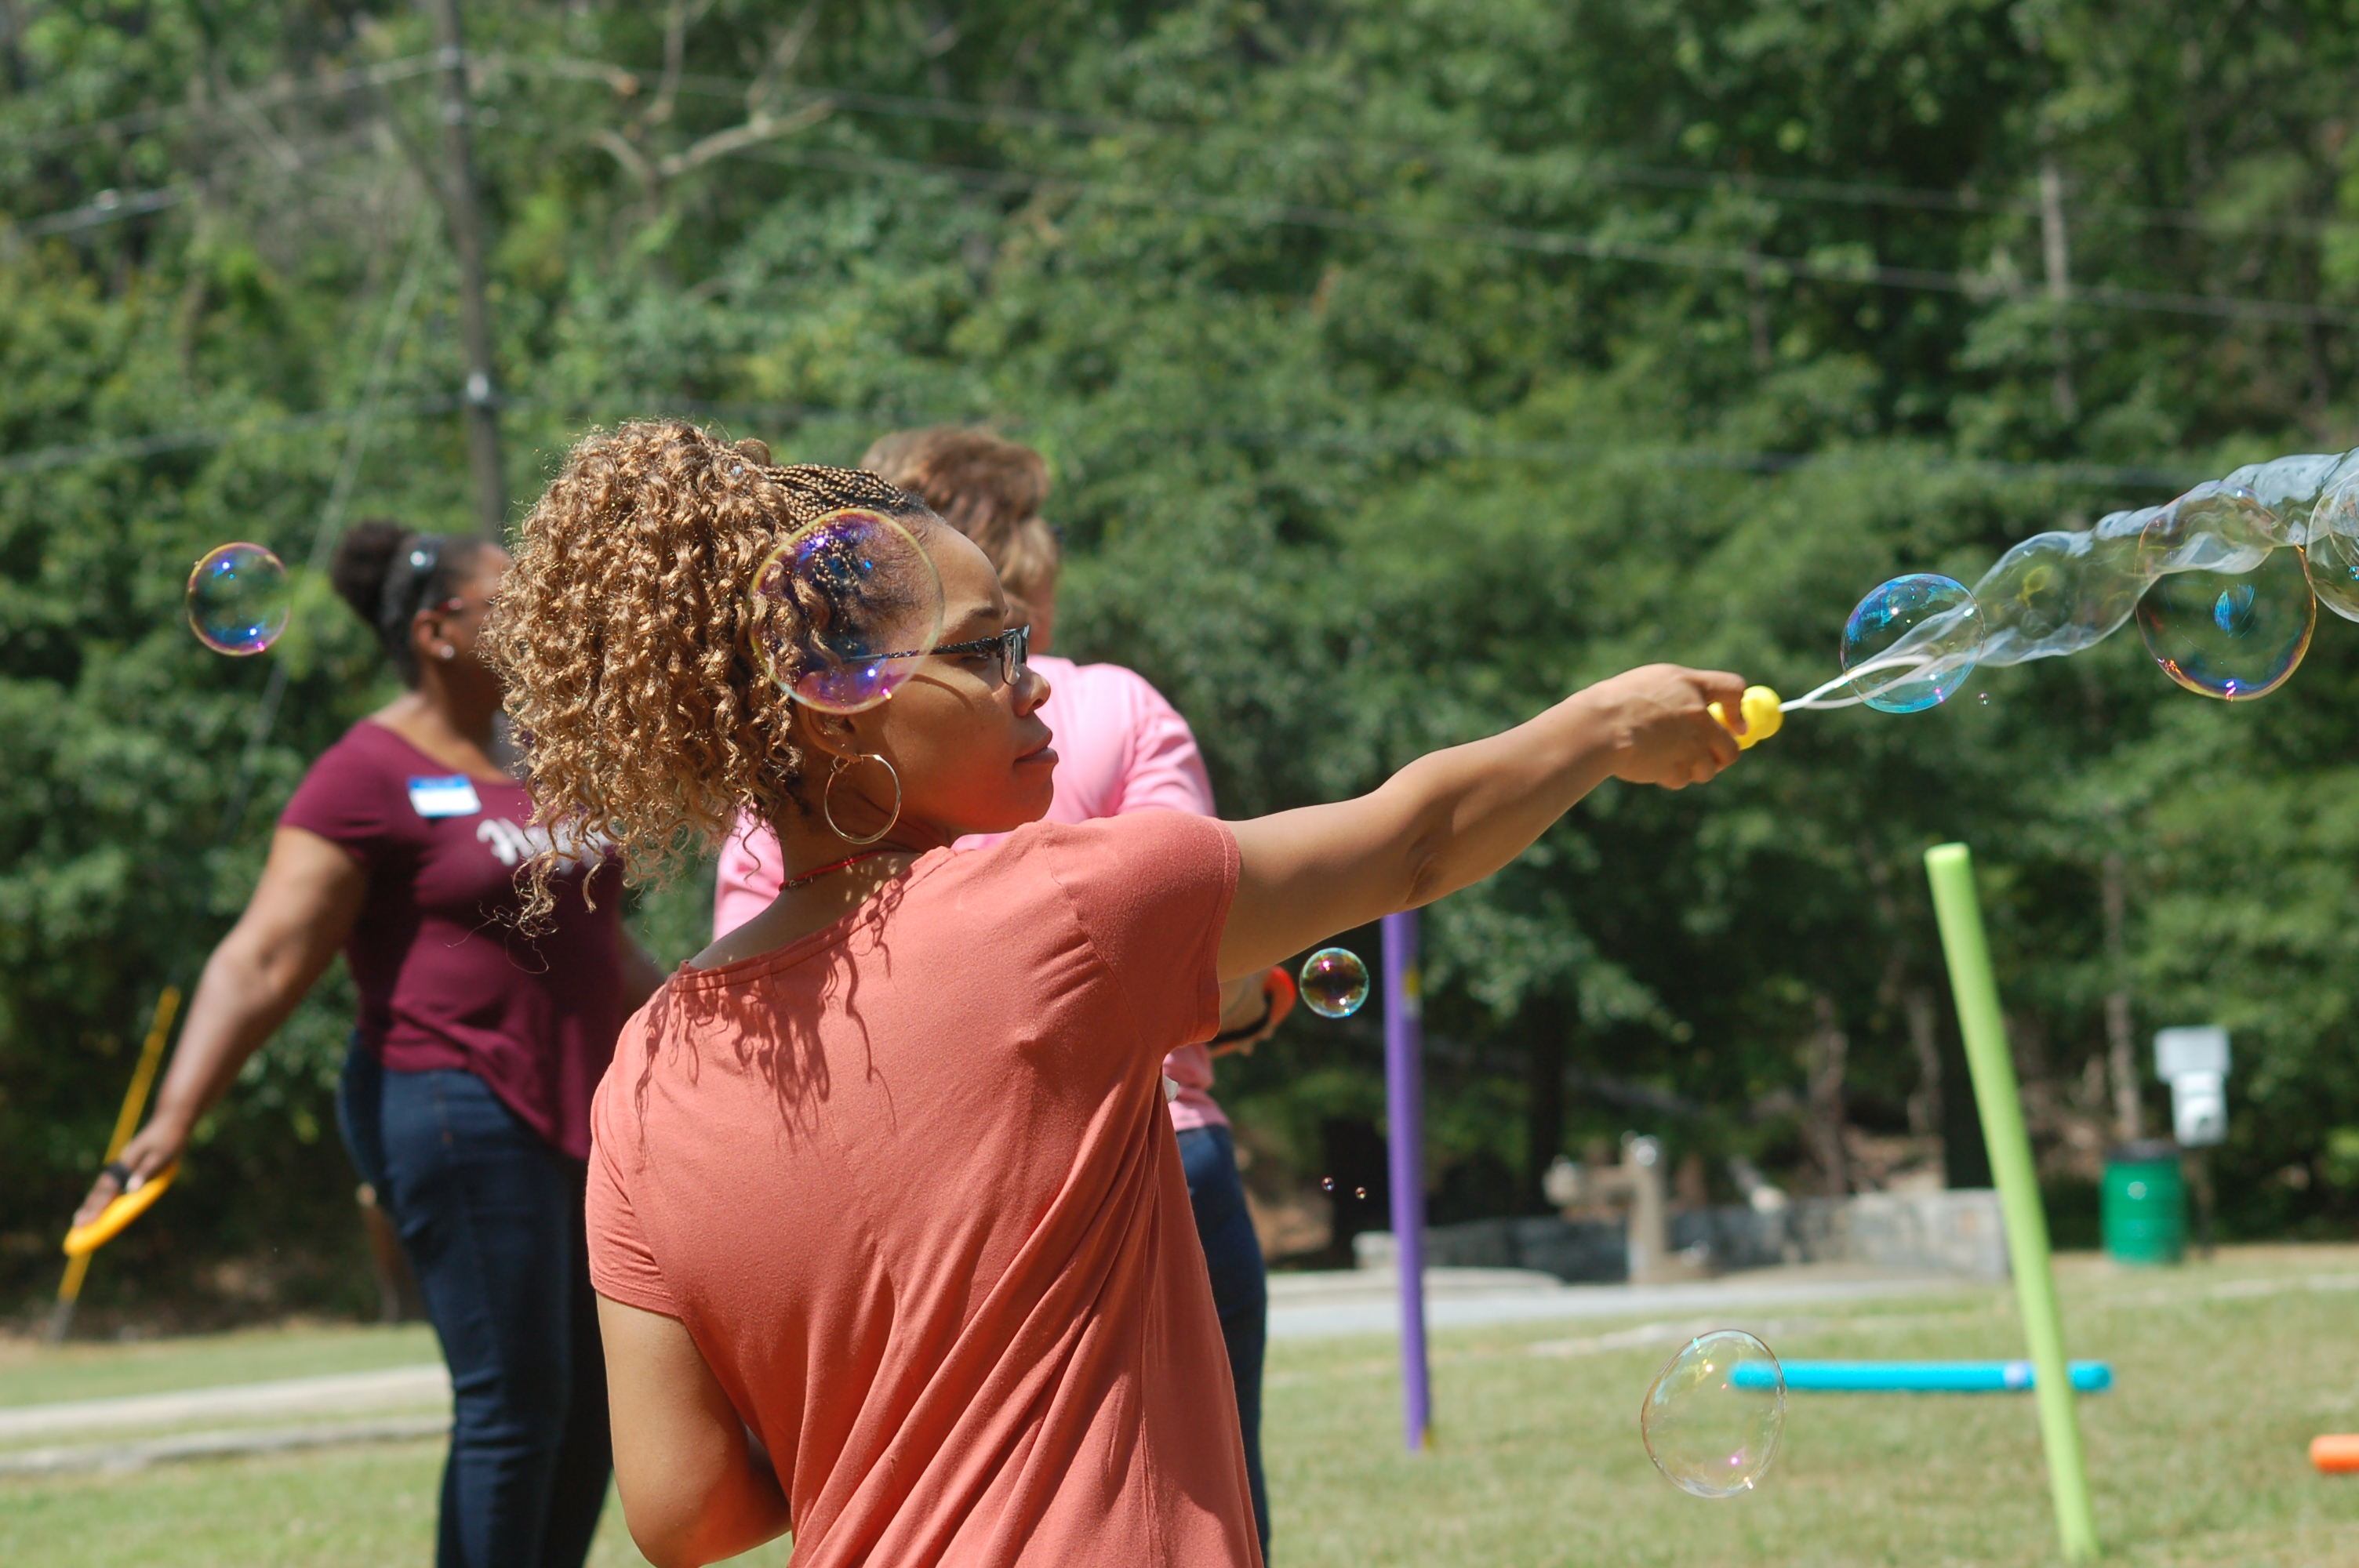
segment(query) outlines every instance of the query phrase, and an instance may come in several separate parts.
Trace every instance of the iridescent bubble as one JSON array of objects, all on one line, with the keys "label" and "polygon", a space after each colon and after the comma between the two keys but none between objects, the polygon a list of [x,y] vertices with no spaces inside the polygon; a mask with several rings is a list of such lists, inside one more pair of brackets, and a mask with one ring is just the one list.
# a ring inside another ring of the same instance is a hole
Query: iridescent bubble
[{"label": "iridescent bubble", "polygon": [[1303,964],[1299,977],[1301,1000],[1312,1011],[1328,1018],[1342,1018],[1353,1014],[1364,1003],[1371,987],[1367,970],[1359,957],[1342,947],[1327,947],[1314,952]]},{"label": "iridescent bubble", "polygon": [[749,637],[769,676],[798,700],[828,712],[851,713],[876,706],[913,675],[940,635],[944,611],[943,589],[930,558],[908,527],[878,512],[849,507],[832,512],[794,533],[758,565],[748,597]]},{"label": "iridescent bubble", "polygon": [[2331,487],[2310,513],[2306,557],[2316,599],[2343,618],[2359,622],[2359,472],[2354,472]]},{"label": "iridescent bubble", "polygon": [[205,554],[192,568],[186,589],[187,616],[199,641],[217,652],[238,657],[258,654],[275,643],[288,626],[292,599],[286,569],[279,557],[263,546],[232,542]]},{"label": "iridescent bubble", "polygon": [[2300,663],[2314,631],[2316,602],[2300,549],[2282,548],[2268,552],[2258,564],[2241,573],[2204,570],[2176,571],[2157,580],[2138,603],[2137,622],[2150,653],[2170,678],[2191,692],[2232,701],[2260,697],[2284,683]]},{"label": "iridescent bubble", "polygon": [[1781,1438],[1785,1410],[1785,1383],[1777,1359],[1762,1341],[1742,1331],[1722,1330],[1693,1338],[1668,1361],[1648,1389],[1641,1408],[1641,1432],[1650,1458],[1669,1480],[1694,1496],[1720,1499],[1751,1490],[1773,1462]]},{"label": "iridescent bubble", "polygon": [[1937,705],[1952,694],[1976,665],[1982,643],[1982,618],[1973,595],[1954,579],[1932,574],[1914,574],[1889,580],[1864,597],[1845,622],[1841,649],[1842,668],[1861,673],[1850,686],[1872,708],[1893,713],[1915,712]]},{"label": "iridescent bubble", "polygon": [[2071,654],[2093,645],[2125,623],[2153,574],[2141,567],[2138,546],[2146,522],[2162,509],[2110,514],[2091,530],[2046,532],[2023,540],[2006,553],[1973,589],[1984,620],[1983,665],[1995,666]]}]

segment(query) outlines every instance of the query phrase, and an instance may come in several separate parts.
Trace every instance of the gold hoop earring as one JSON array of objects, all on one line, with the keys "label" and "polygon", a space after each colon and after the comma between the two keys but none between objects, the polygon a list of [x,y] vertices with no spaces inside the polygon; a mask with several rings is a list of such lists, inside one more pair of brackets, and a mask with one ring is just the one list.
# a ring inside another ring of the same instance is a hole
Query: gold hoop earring
[{"label": "gold hoop earring", "polygon": [[833,785],[852,763],[841,756],[836,757],[822,790],[822,816],[831,830],[846,842],[857,846],[865,846],[881,840],[897,825],[902,804],[902,791],[897,772],[887,759],[877,753],[862,753],[858,761],[874,761],[886,767],[893,782],[895,794],[893,807],[886,824],[873,834],[862,837],[844,832],[832,816],[831,797]]}]

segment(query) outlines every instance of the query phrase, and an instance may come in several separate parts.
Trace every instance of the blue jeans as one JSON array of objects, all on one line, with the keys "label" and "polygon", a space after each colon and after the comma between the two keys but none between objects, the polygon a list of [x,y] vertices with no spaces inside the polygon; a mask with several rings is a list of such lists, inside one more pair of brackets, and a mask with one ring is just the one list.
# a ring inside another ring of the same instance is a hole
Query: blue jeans
[{"label": "blue jeans", "polygon": [[461,1070],[391,1071],[356,1044],[347,1061],[338,1098],[339,1119],[356,1164],[395,1221],[451,1370],[455,1416],[440,1503],[437,1568],[578,1568],[586,1556],[607,1488],[612,1464],[603,1368],[583,1231],[584,1167],[557,1152],[516,1118],[479,1076]]},{"label": "blue jeans", "polygon": [[1196,1225],[1210,1272],[1213,1297],[1233,1373],[1257,1532],[1266,1557],[1268,1550],[1270,1527],[1259,1437],[1262,1379],[1266,1336],[1267,1299],[1266,1271],[1237,1170],[1230,1130],[1212,1125],[1179,1132],[1179,1142]]}]

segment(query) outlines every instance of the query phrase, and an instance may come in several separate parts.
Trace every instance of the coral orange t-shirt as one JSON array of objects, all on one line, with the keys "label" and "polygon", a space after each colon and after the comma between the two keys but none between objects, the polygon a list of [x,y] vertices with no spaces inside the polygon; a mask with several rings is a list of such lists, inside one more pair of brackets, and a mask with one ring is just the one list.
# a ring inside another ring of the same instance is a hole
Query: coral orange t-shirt
[{"label": "coral orange t-shirt", "polygon": [[710,970],[681,969],[626,1026],[594,1104],[588,1210],[592,1281],[604,1296],[679,1320],[776,1465],[793,1509],[796,1564],[1256,1564],[1258,1553],[1230,1373],[1160,1080],[1165,1052],[1212,1033],[1218,1014],[1215,956],[1237,876],[1234,838],[1215,820],[1148,811],[1073,827],[1038,823],[984,850],[936,850],[842,921],[770,953]]},{"label": "coral orange t-shirt", "polygon": [[[1059,756],[1047,820],[1072,825],[1142,810],[1169,809],[1214,816],[1212,789],[1193,735],[1184,719],[1149,682],[1131,669],[1110,664],[1081,665],[1042,654],[1030,661],[1049,680],[1049,692],[1038,715],[1050,729]],[[777,838],[767,826],[742,812],[718,859],[713,933],[718,938],[761,914],[778,894],[784,877]],[[1212,1095],[1214,1064],[1205,1042],[1190,1042],[1169,1054],[1162,1071],[1179,1088],[1167,1108],[1176,1130],[1229,1125]],[[963,836],[955,847],[974,849],[997,843],[1006,834]]]}]

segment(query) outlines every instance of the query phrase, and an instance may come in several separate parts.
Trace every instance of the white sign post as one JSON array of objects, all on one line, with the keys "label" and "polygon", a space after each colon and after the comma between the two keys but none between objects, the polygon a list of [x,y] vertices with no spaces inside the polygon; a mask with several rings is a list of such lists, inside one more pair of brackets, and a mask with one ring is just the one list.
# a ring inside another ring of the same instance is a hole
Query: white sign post
[{"label": "white sign post", "polygon": [[2158,1030],[2155,1041],[2157,1074],[2169,1083],[2172,1094],[2174,1138],[2182,1149],[2193,1152],[2187,1162],[2196,1198],[2199,1253],[2207,1260],[2212,1256],[2213,1195],[2207,1157],[2201,1151],[2224,1141],[2227,1127],[2225,1080],[2231,1063],[2228,1031],[2220,1026],[2190,1026]]},{"label": "white sign post", "polygon": [[2184,1149],[2214,1146],[2224,1141],[2227,1122],[2224,1086],[2230,1065],[2230,1041],[2226,1029],[2216,1026],[2167,1028],[2157,1033],[2155,1043],[2157,1074],[2169,1083],[2172,1092],[2174,1137]]}]

